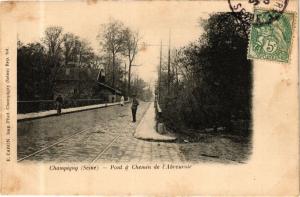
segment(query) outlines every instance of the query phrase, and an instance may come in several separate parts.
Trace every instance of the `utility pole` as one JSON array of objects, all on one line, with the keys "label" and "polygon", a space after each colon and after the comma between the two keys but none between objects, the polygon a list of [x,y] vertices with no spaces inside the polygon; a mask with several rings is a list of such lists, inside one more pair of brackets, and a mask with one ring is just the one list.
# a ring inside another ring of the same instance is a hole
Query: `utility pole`
[{"label": "utility pole", "polygon": [[158,90],[158,98],[160,102],[161,94],[161,70],[162,64],[161,66],[162,62],[162,42],[161,40],[160,47],[160,58],[159,71],[159,75]]},{"label": "utility pole", "polygon": [[168,56],[168,77],[167,81],[168,79],[167,86],[167,90],[169,96],[170,90],[170,44],[171,40],[170,31],[169,29],[169,41]]},{"label": "utility pole", "polygon": [[127,92],[126,88],[127,88],[126,80],[126,76],[127,66],[125,61],[125,65],[124,78],[124,96],[127,97]]}]

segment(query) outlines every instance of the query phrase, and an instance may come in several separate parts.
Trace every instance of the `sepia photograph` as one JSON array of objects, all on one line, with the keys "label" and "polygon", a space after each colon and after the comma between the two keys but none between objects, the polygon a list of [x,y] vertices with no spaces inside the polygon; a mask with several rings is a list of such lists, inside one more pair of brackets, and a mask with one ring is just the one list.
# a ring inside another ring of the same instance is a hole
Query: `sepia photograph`
[{"label": "sepia photograph", "polygon": [[79,1],[52,1],[0,2],[0,66],[1,148],[1,194],[100,195],[188,196],[201,195],[217,196],[226,195],[258,195],[299,196],[299,121],[298,16],[298,1],[292,0],[233,0],[211,1],[206,0],[190,1]]},{"label": "sepia photograph", "polygon": [[[84,7],[79,9],[75,2],[62,14],[63,7],[49,5],[45,11],[53,13],[45,18],[42,24],[31,22],[22,23],[18,26],[17,53],[17,111],[18,115],[17,144],[18,161],[63,162],[122,162],[139,161],[152,162],[156,161],[189,162],[246,163],[251,153],[251,135],[252,61],[247,59],[248,34],[250,26],[237,18],[230,12],[195,12],[185,15],[167,15],[157,18],[148,17],[141,23],[135,23],[134,18],[146,14],[142,3],[135,3],[135,10],[129,9],[130,3],[124,6],[123,13],[116,13],[105,9],[104,3],[93,9]],[[146,12],[162,12],[151,5]],[[185,22],[176,23],[181,20]]]}]

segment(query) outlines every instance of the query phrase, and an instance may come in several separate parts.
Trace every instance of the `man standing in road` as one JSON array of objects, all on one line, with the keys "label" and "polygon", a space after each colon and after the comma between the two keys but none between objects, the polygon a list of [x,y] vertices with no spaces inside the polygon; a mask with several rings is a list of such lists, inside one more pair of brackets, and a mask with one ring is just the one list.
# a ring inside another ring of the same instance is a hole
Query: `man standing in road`
[{"label": "man standing in road", "polygon": [[61,95],[57,95],[59,96],[56,98],[56,100],[57,114],[60,115],[61,113],[61,111],[63,103],[63,99]]},{"label": "man standing in road", "polygon": [[136,100],[136,95],[131,95],[133,96],[132,105],[131,107],[132,111],[133,122],[136,122],[136,114],[139,103],[137,99]]}]

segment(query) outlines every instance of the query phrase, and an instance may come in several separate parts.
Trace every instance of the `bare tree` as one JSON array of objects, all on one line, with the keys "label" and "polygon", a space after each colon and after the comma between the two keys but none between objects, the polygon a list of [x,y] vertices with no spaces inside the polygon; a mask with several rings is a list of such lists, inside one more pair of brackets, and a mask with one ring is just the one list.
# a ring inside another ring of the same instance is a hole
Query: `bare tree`
[{"label": "bare tree", "polygon": [[49,70],[49,74],[47,75],[47,79],[50,83],[49,89],[47,90],[49,95],[53,90],[53,88],[55,84],[55,80],[58,73],[61,67],[62,55],[62,45],[61,47],[63,40],[63,28],[61,27],[56,26],[52,26],[47,28],[46,27],[44,39],[43,37],[42,40],[45,45],[46,45],[47,53],[47,70]]},{"label": "bare tree", "polygon": [[78,41],[77,50],[78,62],[79,66],[83,67],[88,66],[92,64],[92,62],[96,57],[95,53],[93,52],[93,48],[91,47],[89,42],[86,40],[80,40]]},{"label": "bare tree", "polygon": [[124,24],[121,22],[116,20],[112,20],[106,24],[101,25],[101,30],[97,36],[100,45],[104,51],[111,54],[112,60],[112,67],[113,71],[112,80],[112,86],[115,87],[116,58],[117,54],[121,53],[124,49],[124,33],[123,35],[124,28]]},{"label": "bare tree", "polygon": [[48,55],[50,59],[51,59],[54,67],[57,66],[62,50],[61,45],[63,41],[63,29],[62,27],[54,26],[52,27],[48,27],[45,31],[45,37],[42,39],[48,50]]},{"label": "bare tree", "polygon": [[81,39],[77,36],[71,33],[68,33],[64,35],[63,40],[63,45],[64,57],[65,65],[67,65],[70,61],[78,63],[76,64],[81,67],[94,65],[97,58],[90,44],[87,40]]},{"label": "bare tree", "polygon": [[124,36],[124,48],[123,55],[127,57],[128,59],[128,84],[127,91],[130,96],[131,90],[131,69],[133,65],[134,64],[132,64],[138,52],[138,45],[140,38],[140,37],[138,32],[134,32],[130,29],[129,28],[125,28],[123,32]]},{"label": "bare tree", "polygon": [[76,55],[75,56],[76,50],[76,43],[79,39],[77,35],[76,37],[73,33],[66,33],[63,38],[64,51],[65,65],[66,65],[71,61],[75,61]]}]

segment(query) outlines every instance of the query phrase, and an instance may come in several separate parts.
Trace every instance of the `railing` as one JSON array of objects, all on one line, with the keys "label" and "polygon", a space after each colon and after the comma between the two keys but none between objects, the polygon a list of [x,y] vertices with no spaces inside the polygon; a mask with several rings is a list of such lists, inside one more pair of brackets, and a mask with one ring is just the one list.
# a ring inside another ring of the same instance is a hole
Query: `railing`
[{"label": "railing", "polygon": [[161,107],[160,107],[158,102],[157,99],[154,102],[155,111],[156,123],[156,128],[157,132],[162,133],[164,133],[164,128],[162,130],[162,127],[164,127],[163,121],[163,115]]},{"label": "railing", "polygon": [[[36,100],[34,101],[17,101],[17,112],[20,113],[27,113],[44,111],[56,109],[56,104],[55,100]],[[84,106],[91,105],[107,103],[102,99],[67,99],[69,100],[64,100],[63,104],[63,108],[81,107]]]},{"label": "railing", "polygon": [[162,122],[162,111],[161,107],[160,107],[158,102],[155,102],[155,108],[156,114],[156,118],[158,122]]}]

